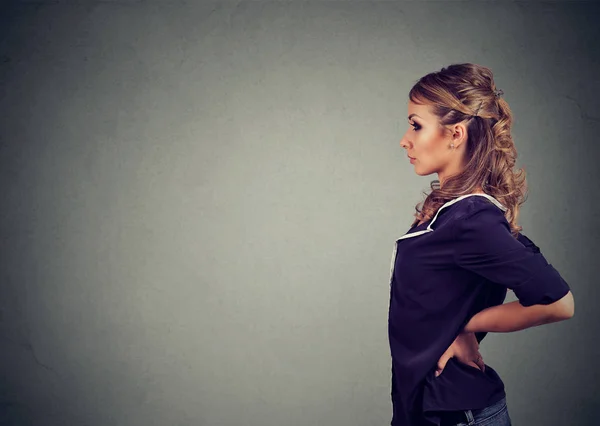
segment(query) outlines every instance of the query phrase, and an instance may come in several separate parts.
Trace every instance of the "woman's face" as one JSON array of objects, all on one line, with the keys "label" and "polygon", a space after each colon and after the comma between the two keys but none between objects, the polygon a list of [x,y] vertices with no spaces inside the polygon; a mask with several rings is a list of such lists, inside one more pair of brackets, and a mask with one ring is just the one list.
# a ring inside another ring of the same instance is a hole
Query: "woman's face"
[{"label": "woman's face", "polygon": [[[439,123],[438,119],[430,110],[430,105],[417,104],[409,100],[408,105],[408,114],[409,128],[400,141],[401,147],[405,148],[408,156],[415,159],[411,161],[417,174],[423,176],[437,172],[441,183],[446,175],[458,173],[462,152],[462,141],[466,128],[456,124],[453,129],[444,134],[443,128]],[[450,148],[451,142],[455,145],[454,149]]]}]

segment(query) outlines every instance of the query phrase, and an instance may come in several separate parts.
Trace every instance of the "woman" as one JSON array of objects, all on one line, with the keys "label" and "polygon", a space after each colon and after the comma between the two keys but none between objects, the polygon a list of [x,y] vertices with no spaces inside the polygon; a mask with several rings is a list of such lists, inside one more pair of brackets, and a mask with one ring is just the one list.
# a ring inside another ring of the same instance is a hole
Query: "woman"
[{"label": "woman", "polygon": [[[567,319],[573,316],[574,302],[569,286],[517,224],[519,206],[523,203],[526,185],[523,171],[514,172],[516,153],[511,134],[512,115],[501,91],[497,91],[489,68],[472,64],[455,64],[421,78],[410,91],[408,107],[409,128],[400,143],[407,153],[417,175],[438,174],[439,183],[416,209],[415,220],[408,232],[396,241],[392,258],[390,284],[389,335],[392,360],[392,426],[455,425],[510,426],[503,382],[493,368],[484,364],[478,349],[487,332],[509,332]],[[504,304],[507,289],[513,290],[519,301]]]}]

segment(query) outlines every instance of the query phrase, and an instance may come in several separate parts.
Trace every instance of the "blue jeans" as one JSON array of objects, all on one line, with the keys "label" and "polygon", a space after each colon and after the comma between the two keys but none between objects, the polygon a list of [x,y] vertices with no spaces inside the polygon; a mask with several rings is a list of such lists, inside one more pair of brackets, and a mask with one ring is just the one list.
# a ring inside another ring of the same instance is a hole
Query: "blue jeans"
[{"label": "blue jeans", "polygon": [[487,407],[479,409],[449,412],[447,418],[442,419],[441,426],[512,426],[507,408],[506,399],[505,397],[499,401]]}]

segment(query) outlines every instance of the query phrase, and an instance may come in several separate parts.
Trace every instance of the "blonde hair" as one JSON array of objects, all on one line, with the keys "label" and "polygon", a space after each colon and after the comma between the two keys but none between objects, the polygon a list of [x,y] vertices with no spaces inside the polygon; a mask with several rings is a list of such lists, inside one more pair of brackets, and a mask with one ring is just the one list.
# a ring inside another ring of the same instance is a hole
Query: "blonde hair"
[{"label": "blonde hair", "polygon": [[442,204],[459,196],[475,192],[476,188],[481,187],[485,193],[494,197],[507,208],[505,215],[510,225],[511,232],[515,237],[522,229],[517,223],[520,205],[526,200],[527,186],[524,169],[514,170],[517,154],[511,134],[512,114],[508,104],[502,97],[498,97],[492,71],[486,67],[469,63],[451,64],[437,72],[430,73],[420,78],[410,91],[409,99],[418,104],[427,104],[439,119],[440,125],[445,126],[467,120],[467,144],[465,154],[466,165],[460,173],[445,178],[443,188],[434,188],[434,180],[431,186],[432,190],[421,203],[417,204],[414,224],[431,219]]}]

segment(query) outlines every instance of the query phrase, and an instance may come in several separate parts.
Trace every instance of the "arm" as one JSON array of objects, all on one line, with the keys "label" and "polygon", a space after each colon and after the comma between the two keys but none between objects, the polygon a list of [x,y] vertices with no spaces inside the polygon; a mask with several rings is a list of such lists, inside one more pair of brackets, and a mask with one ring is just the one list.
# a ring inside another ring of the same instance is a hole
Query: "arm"
[{"label": "arm", "polygon": [[565,296],[553,303],[546,305],[537,304],[525,307],[518,301],[503,304],[485,309],[474,315],[460,332],[452,344],[439,359],[435,373],[436,378],[441,374],[449,358],[453,357],[466,364],[474,366],[485,372],[485,364],[479,353],[479,345],[475,336],[474,332],[512,332],[544,324],[560,321],[571,318],[574,314],[574,305],[572,293],[569,291]]},{"label": "arm", "polygon": [[462,332],[509,332],[568,319],[574,315],[574,300],[569,286],[554,267],[548,263],[536,245],[528,238],[521,233],[516,239],[510,232],[510,227],[503,213],[492,204],[478,207],[474,211],[457,220],[455,231],[455,260],[458,266],[486,278],[490,285],[500,285],[514,291],[518,301],[491,307],[475,314],[466,325]]},{"label": "arm", "polygon": [[569,291],[563,298],[549,305],[534,305],[526,307],[522,305],[517,301],[503,304],[485,309],[475,314],[463,328],[462,333],[475,332],[511,332],[541,325],[565,320],[574,316],[574,301],[572,293]]}]

